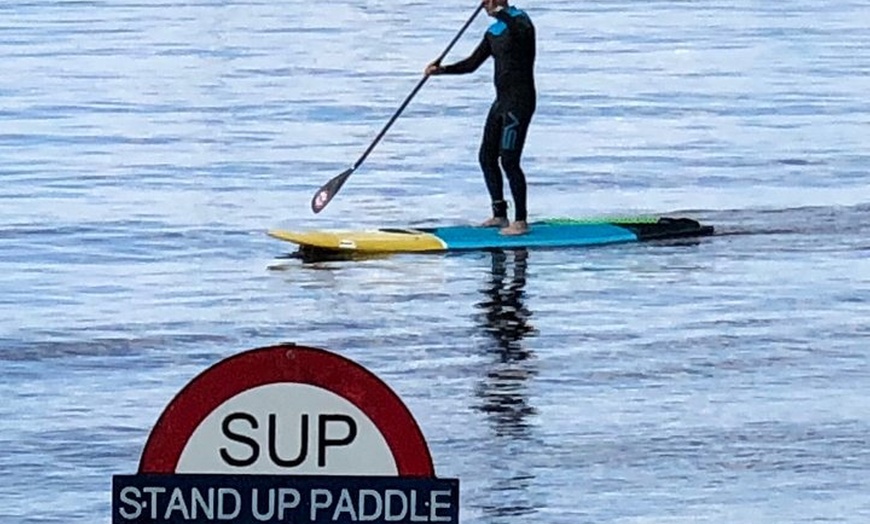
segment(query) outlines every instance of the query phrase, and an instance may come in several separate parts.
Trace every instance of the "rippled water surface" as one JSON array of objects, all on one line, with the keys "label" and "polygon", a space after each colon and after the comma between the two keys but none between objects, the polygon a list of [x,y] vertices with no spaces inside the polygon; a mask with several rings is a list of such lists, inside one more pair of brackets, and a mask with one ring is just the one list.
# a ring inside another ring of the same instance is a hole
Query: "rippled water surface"
[{"label": "rippled water surface", "polygon": [[[538,26],[538,107],[523,162],[529,178],[531,218],[645,214],[686,215],[716,226],[717,235],[699,240],[560,250],[397,256],[362,261],[306,263],[283,257],[293,248],[264,235],[268,228],[380,227],[473,222],[484,217],[489,207],[476,161],[479,136],[492,95],[490,62],[472,76],[432,78],[326,211],[314,216],[307,205],[317,187],[355,161],[475,8],[466,2],[398,4],[381,0],[297,1],[5,1],[0,11],[0,402],[0,523],[88,523],[109,521],[111,475],[134,472],[148,432],[174,394],[207,366],[245,349],[289,340],[327,348],[352,358],[380,375],[405,400],[427,437],[439,476],[460,478],[463,523],[633,523],[867,522],[870,518],[868,319],[870,315],[870,106],[869,3],[865,0],[757,2],[531,2],[523,5]],[[489,23],[480,16],[448,57],[449,62],[469,53]]]}]

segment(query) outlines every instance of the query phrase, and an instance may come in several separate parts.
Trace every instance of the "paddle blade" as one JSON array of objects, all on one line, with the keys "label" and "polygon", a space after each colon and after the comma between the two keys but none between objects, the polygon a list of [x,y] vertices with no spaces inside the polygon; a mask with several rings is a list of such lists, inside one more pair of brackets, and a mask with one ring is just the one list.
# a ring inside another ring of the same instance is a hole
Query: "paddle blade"
[{"label": "paddle blade", "polygon": [[316,192],[311,201],[311,209],[316,214],[323,210],[338,192],[353,172],[354,168],[349,168],[330,180],[325,184]]}]

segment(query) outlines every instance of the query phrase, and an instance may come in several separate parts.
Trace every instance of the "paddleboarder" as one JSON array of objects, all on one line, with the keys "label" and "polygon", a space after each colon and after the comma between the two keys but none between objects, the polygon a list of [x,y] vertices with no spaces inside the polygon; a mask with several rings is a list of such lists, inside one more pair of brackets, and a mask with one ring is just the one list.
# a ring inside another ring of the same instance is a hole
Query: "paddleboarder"
[{"label": "paddleboarder", "polygon": [[[491,200],[493,216],[481,224],[486,227],[500,227],[503,235],[520,235],[528,232],[526,178],[521,166],[521,157],[528,129],[536,107],[536,92],[534,76],[534,64],[536,52],[535,28],[527,12],[508,4],[508,0],[482,0],[487,14],[497,20],[487,29],[477,48],[465,59],[450,65],[442,65],[438,59],[427,65],[425,75],[464,74],[475,72],[491,55],[494,60],[494,79],[496,98],[491,106],[485,124],[479,154],[479,161]],[[507,203],[504,198],[502,168],[509,184],[515,207],[515,221],[511,224],[507,217]]]}]

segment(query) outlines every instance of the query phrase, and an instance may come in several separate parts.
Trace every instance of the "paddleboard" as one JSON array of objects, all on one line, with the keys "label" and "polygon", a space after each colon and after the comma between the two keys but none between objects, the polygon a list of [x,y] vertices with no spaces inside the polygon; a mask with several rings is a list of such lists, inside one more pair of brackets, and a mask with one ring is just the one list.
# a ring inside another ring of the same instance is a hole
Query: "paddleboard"
[{"label": "paddleboard", "polygon": [[294,231],[279,229],[268,230],[268,235],[276,239],[296,244],[302,253],[382,254],[481,250],[505,248],[545,248],[576,247],[655,240],[706,236],[713,234],[714,228],[689,218],[657,217],[630,217],[622,218],[577,219],[563,218],[546,219],[530,223],[529,233],[518,236],[503,236],[498,229],[463,225],[421,228],[385,228],[362,230],[328,230]]}]

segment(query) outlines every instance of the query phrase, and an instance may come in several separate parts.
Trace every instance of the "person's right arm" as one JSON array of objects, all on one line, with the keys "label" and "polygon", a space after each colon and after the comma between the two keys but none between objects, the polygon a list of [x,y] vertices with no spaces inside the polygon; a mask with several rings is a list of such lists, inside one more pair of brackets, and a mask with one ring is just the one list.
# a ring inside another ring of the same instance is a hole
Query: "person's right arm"
[{"label": "person's right arm", "polygon": [[464,74],[476,71],[491,54],[491,50],[488,39],[485,36],[475,50],[466,58],[453,64],[442,66],[436,62],[429,65],[426,70],[427,74],[435,75],[440,74]]}]

